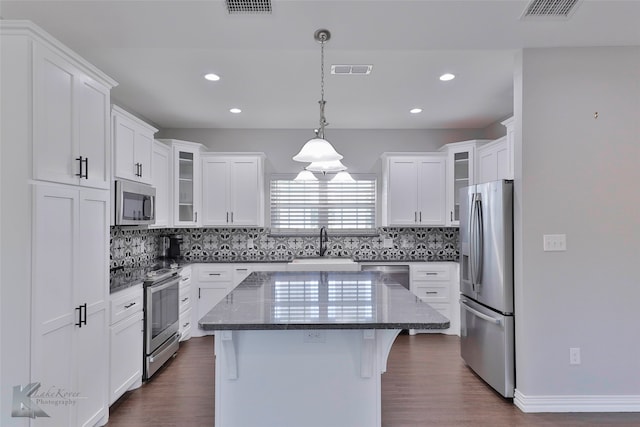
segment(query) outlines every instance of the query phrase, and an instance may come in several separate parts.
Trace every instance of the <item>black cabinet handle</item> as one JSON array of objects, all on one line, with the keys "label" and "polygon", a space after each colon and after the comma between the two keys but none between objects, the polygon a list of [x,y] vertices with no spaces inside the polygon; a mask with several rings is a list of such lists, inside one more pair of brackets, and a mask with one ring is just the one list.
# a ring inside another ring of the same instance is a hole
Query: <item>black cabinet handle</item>
[{"label": "black cabinet handle", "polygon": [[186,322],[188,323],[183,324],[183,328],[185,328],[190,325],[190,322]]},{"label": "black cabinet handle", "polygon": [[140,175],[138,176],[142,177],[143,175],[143,165],[144,164],[140,163]]},{"label": "black cabinet handle", "polygon": [[186,297],[180,301],[184,302],[183,303],[187,301],[188,301],[188,299],[190,298]]},{"label": "black cabinet handle", "polygon": [[78,311],[78,322],[74,324],[80,328],[83,326],[81,325],[87,325],[87,306],[86,302],[85,304],[79,306],[74,309]]},{"label": "black cabinet handle", "polygon": [[426,291],[425,293],[428,295],[437,294],[437,291]]},{"label": "black cabinet handle", "polygon": [[201,288],[198,288],[198,299],[201,299]]},{"label": "black cabinet handle", "polygon": [[88,157],[84,159],[85,165],[85,171],[84,178],[87,179],[88,179],[88,168],[89,170],[88,163]]},{"label": "black cabinet handle", "polygon": [[419,217],[419,221],[421,224],[422,220],[422,213],[420,210]]},{"label": "black cabinet handle", "polygon": [[83,170],[83,165],[84,159],[82,155],[75,159],[79,162],[79,173],[76,173],[75,176],[82,178],[84,177]]},{"label": "black cabinet handle", "polygon": [[125,305],[124,308],[127,309],[137,304],[135,303],[137,302],[132,302],[132,303]]},{"label": "black cabinet handle", "polygon": [[450,211],[450,220],[453,221],[453,211]]}]

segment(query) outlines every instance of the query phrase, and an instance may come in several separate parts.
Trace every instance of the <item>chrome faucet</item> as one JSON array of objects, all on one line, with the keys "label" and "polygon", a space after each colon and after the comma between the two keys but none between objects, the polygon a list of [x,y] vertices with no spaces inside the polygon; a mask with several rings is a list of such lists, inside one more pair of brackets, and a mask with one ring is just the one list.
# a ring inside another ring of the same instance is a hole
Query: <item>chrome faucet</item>
[{"label": "chrome faucet", "polygon": [[327,230],[325,226],[322,226],[320,230],[320,246],[319,253],[321,257],[326,253],[327,249],[328,235]]}]

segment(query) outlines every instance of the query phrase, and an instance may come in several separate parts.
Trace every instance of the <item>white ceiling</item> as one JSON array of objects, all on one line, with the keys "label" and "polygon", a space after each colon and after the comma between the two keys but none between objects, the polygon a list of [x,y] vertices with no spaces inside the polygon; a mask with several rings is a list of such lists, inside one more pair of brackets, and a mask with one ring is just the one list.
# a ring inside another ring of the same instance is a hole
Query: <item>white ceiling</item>
[{"label": "white ceiling", "polygon": [[[224,0],[122,1],[0,1],[0,15],[5,19],[31,19],[120,83],[112,92],[114,101],[162,128],[317,128],[320,91],[320,46],[312,37],[317,28],[327,28],[333,34],[325,49],[326,71],[331,64],[374,64],[371,76],[325,76],[326,115],[331,128],[372,129],[415,129],[482,128],[512,113],[514,53],[524,47],[640,45],[640,0],[581,0],[570,20],[520,20],[521,15],[530,0],[473,0],[353,1],[273,0],[273,13],[264,15],[228,15]],[[201,78],[206,72],[215,72],[223,78],[214,84]],[[453,72],[458,78],[445,84],[437,79],[444,72]],[[240,107],[244,113],[235,116],[228,111],[232,107]],[[412,115],[407,112],[414,107],[424,108],[422,114]]]}]

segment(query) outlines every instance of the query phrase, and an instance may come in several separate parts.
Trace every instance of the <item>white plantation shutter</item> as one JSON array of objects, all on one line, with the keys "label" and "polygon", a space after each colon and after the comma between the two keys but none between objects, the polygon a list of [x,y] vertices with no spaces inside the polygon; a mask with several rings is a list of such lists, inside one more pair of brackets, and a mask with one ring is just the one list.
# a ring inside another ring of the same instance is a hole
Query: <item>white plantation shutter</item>
[{"label": "white plantation shutter", "polygon": [[333,230],[363,230],[375,228],[375,221],[376,183],[375,179],[360,179],[350,183],[323,181],[294,181],[290,179],[272,179],[270,188],[271,224],[272,229],[291,230],[317,229],[323,225]]}]

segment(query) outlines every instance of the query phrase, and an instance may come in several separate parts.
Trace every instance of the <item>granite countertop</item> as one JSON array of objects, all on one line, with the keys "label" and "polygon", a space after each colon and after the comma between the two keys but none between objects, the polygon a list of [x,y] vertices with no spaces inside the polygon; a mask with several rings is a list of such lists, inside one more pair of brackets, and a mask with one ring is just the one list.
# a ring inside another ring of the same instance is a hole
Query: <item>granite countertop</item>
[{"label": "granite countertop", "polygon": [[450,321],[399,284],[385,283],[381,272],[254,272],[248,277],[199,321],[200,328],[207,330],[258,330],[293,329],[447,329]]}]

